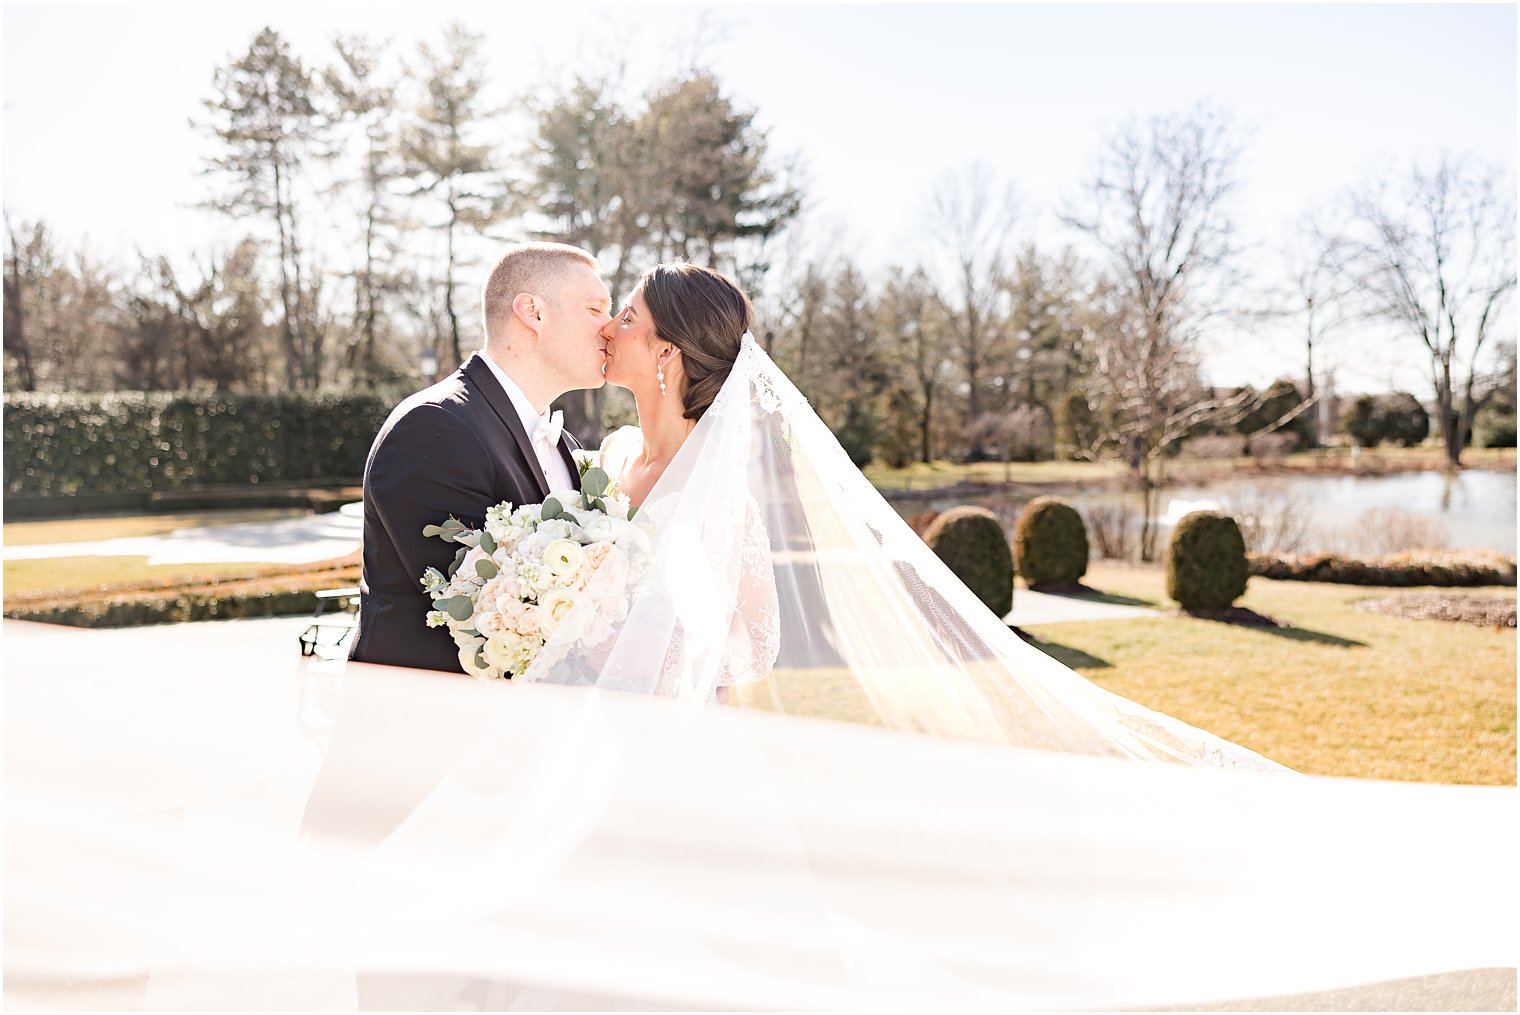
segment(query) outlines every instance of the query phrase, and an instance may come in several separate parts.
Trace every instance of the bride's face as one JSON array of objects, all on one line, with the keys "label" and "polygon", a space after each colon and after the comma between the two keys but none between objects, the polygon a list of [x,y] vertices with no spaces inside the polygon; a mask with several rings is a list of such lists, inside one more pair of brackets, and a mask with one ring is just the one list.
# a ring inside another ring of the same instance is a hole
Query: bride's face
[{"label": "bride's face", "polygon": [[653,322],[641,294],[635,292],[620,311],[604,326],[601,334],[607,345],[606,381],[637,393],[649,389],[658,390],[657,370],[664,364],[667,387],[671,384],[670,343],[657,339]]}]

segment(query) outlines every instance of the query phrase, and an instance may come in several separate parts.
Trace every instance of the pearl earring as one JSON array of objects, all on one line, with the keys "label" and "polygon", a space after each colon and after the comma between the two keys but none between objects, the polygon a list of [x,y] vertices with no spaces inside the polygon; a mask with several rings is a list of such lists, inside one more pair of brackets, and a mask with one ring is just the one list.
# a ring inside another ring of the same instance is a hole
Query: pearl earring
[{"label": "pearl earring", "polygon": [[657,380],[659,384],[661,395],[664,396],[666,392],[666,385],[664,379],[663,366],[657,363]]}]

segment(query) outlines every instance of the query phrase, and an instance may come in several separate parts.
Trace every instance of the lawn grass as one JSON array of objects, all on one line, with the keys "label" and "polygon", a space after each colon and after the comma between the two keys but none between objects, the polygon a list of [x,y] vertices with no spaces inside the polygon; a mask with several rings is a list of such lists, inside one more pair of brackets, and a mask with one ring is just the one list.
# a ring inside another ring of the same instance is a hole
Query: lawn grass
[{"label": "lawn grass", "polygon": [[181,529],[280,520],[305,516],[311,513],[307,508],[264,508],[255,509],[216,510],[167,514],[123,515],[8,523],[3,526],[3,541],[5,546],[21,546],[93,541],[119,538],[161,535]]},{"label": "lawn grass", "polygon": [[[1026,629],[1040,647],[1106,689],[1241,744],[1300,771],[1314,774],[1447,783],[1514,784],[1516,775],[1516,632],[1450,622],[1412,620],[1357,611],[1353,603],[1405,590],[1252,579],[1240,604],[1294,626],[1281,630],[1246,628],[1179,616],[1043,625]],[[774,709],[784,699],[786,711],[859,722],[881,722],[846,675],[816,671],[778,671],[768,681],[733,689],[736,705]],[[1095,564],[1083,582],[1103,592],[1166,610],[1163,573],[1159,568]],[[1514,588],[1462,590],[1514,599]]]},{"label": "lawn grass", "polygon": [[232,577],[251,577],[289,571],[290,565],[262,563],[195,563],[148,565],[148,556],[80,556],[39,559],[6,560],[3,566],[5,599],[8,606],[17,598],[43,592],[63,594],[93,592],[109,588],[140,586],[150,584],[217,580]]},{"label": "lawn grass", "polygon": [[[1513,784],[1516,778],[1516,632],[1453,622],[1404,619],[1355,610],[1355,601],[1397,594],[1399,590],[1252,579],[1240,604],[1294,626],[1287,630],[1252,629],[1180,616],[1038,626],[1028,630],[1050,652],[1104,688],[1237,742],[1300,771],[1316,774],[1454,783]],[[1084,581],[1093,587],[1166,606],[1161,569],[1095,566]],[[1515,598],[1513,587],[1462,591]]]},{"label": "lawn grass", "polygon": [[1113,481],[1123,476],[1123,469],[1109,463],[1060,461],[1003,463],[999,462],[984,462],[965,464],[937,461],[928,463],[916,463],[900,468],[872,465],[863,470],[868,479],[880,489],[930,489],[955,485],[962,482],[997,483],[1009,482],[1016,483],[1063,485],[1096,481]]}]

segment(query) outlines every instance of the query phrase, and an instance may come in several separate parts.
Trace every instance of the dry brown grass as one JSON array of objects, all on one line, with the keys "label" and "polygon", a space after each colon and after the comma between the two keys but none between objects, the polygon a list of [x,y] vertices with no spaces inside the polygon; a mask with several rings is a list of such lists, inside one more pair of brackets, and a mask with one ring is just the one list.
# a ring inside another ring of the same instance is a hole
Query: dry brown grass
[{"label": "dry brown grass", "polygon": [[[1046,625],[1029,629],[1045,650],[1105,688],[1244,745],[1300,771],[1317,774],[1433,782],[1514,784],[1516,772],[1516,631],[1375,615],[1354,609],[1355,601],[1387,594],[1375,588],[1252,579],[1242,605],[1288,623],[1287,629],[1246,628],[1181,616]],[[767,681],[734,689],[734,704],[851,721],[881,723],[870,703],[844,674],[816,671],[779,671]],[[1160,569],[1095,563],[1084,580],[1089,586],[1167,609]],[[933,721],[891,723],[954,735],[944,725]],[[1514,600],[1514,588],[1473,590]]]},{"label": "dry brown grass", "polygon": [[6,546],[22,546],[91,541],[166,534],[183,528],[204,527],[279,520],[310,515],[306,508],[266,508],[138,515],[108,516],[8,523],[3,526],[3,541]]}]

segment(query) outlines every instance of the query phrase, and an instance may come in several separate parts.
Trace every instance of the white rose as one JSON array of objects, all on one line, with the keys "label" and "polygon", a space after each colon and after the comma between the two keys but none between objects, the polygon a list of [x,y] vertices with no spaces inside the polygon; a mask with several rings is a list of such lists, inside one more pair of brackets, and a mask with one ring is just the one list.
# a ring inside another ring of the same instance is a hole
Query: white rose
[{"label": "white rose", "polygon": [[539,612],[538,617],[540,629],[546,638],[553,636],[584,602],[583,597],[574,590],[561,588],[548,589],[541,596],[538,606]]},{"label": "white rose", "polygon": [[521,637],[513,632],[499,632],[488,638],[484,644],[484,657],[489,665],[506,673],[516,672],[520,667],[523,655]]},{"label": "white rose", "polygon": [[603,497],[603,502],[607,505],[608,513],[614,517],[626,519],[631,506],[631,501],[626,495],[619,493],[612,493]]},{"label": "white rose", "polygon": [[619,525],[615,541],[618,548],[633,556],[645,555],[649,552],[650,542],[648,533],[635,521]]},{"label": "white rose", "polygon": [[459,647],[459,661],[465,673],[482,680],[489,679],[492,675],[489,669],[489,660],[486,668],[482,668],[476,665],[477,650],[482,643],[479,639],[469,639],[467,643]]},{"label": "white rose", "polygon": [[595,600],[622,596],[628,583],[629,571],[629,562],[627,554],[616,546],[611,546],[590,577],[585,588],[586,594]]},{"label": "white rose", "polygon": [[557,540],[571,538],[578,526],[573,518],[562,517],[541,523],[538,528],[536,534],[543,537],[549,543]]},{"label": "white rose", "polygon": [[484,612],[477,612],[474,618],[474,629],[487,637],[498,634],[508,629],[506,621],[502,613],[496,610],[492,610]]},{"label": "white rose", "polygon": [[612,518],[599,512],[587,512],[588,517],[582,521],[581,525],[586,541],[591,543],[607,541],[613,539],[616,533],[616,521]]},{"label": "white rose", "polygon": [[532,605],[525,605],[514,615],[510,619],[510,627],[523,635],[535,637],[542,634],[541,620],[542,610],[540,606]]},{"label": "white rose", "polygon": [[468,550],[456,574],[456,578],[477,578],[476,563],[482,560],[491,560],[491,556],[479,547],[473,547]]},{"label": "white rose", "polygon": [[558,581],[574,576],[584,560],[585,555],[580,544],[573,539],[561,538],[553,541],[545,548],[542,559],[546,568],[551,576]]}]

